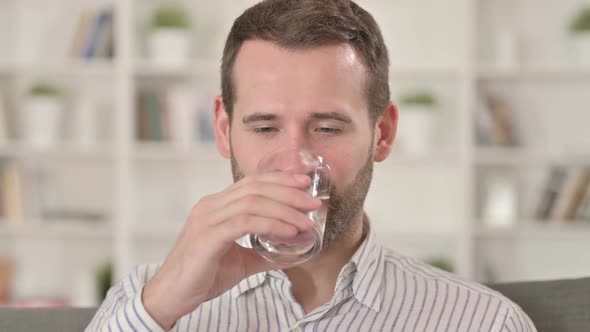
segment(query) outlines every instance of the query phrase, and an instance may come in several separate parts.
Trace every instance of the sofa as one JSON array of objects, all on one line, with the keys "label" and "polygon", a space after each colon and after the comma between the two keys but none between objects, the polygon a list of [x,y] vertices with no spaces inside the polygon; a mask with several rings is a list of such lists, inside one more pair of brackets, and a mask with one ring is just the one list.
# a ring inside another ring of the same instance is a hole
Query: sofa
[{"label": "sofa", "polygon": [[[590,331],[590,278],[516,283],[487,285],[500,292],[521,306],[533,321],[540,332],[585,332]],[[34,309],[20,309],[0,308],[0,332],[23,331],[66,332],[83,331],[86,326],[92,318],[96,309],[90,308]]]}]

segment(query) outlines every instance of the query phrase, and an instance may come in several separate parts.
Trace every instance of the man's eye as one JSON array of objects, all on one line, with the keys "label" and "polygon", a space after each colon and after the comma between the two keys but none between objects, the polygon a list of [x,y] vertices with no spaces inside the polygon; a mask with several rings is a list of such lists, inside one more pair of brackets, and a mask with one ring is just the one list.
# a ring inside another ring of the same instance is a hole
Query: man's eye
[{"label": "man's eye", "polygon": [[277,131],[277,128],[271,127],[256,127],[258,128],[254,128],[254,132],[258,134],[269,134],[274,132]]},{"label": "man's eye", "polygon": [[316,129],[316,132],[319,132],[323,134],[335,134],[340,132],[340,129],[327,127],[321,127]]}]

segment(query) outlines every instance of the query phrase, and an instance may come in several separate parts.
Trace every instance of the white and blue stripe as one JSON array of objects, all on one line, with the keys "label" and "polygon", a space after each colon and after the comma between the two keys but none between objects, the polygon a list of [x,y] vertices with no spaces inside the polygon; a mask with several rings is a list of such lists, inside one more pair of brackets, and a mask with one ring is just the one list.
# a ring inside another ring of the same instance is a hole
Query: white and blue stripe
[{"label": "white and blue stripe", "polygon": [[[290,281],[282,271],[271,271],[254,275],[244,280],[224,294],[202,305],[196,310],[178,320],[171,331],[388,331],[479,331],[532,332],[536,330],[529,318],[518,306],[500,294],[483,286],[469,282],[408,257],[393,252],[376,243],[374,232],[370,233],[350,261],[339,274],[332,300],[307,314],[292,296]],[[157,271],[158,265],[142,265],[126,279],[111,289],[86,331],[162,331],[145,310],[141,301],[142,288]]]}]

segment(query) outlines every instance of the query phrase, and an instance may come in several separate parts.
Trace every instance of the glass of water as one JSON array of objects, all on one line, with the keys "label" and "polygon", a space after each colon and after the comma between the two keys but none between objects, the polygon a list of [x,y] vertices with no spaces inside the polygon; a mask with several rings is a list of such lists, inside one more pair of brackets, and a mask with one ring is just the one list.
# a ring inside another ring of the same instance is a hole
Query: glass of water
[{"label": "glass of water", "polygon": [[286,149],[274,152],[261,159],[257,168],[257,173],[277,172],[277,171],[308,175],[311,179],[310,185],[304,189],[309,195],[321,198],[322,206],[316,210],[303,212],[314,222],[313,228],[306,232],[301,231],[293,237],[286,238],[267,235],[250,234],[250,242],[255,251],[270,262],[288,265],[295,265],[306,261],[321,251],[331,187],[330,176],[330,169],[323,158],[305,149]]}]

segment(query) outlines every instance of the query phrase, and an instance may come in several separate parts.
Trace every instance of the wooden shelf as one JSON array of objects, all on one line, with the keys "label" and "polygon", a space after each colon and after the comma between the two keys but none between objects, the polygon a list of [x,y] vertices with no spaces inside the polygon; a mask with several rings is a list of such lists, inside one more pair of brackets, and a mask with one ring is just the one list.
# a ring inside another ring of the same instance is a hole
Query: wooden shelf
[{"label": "wooden shelf", "polygon": [[0,221],[0,238],[4,237],[13,239],[18,238],[61,239],[102,239],[106,240],[111,238],[112,232],[109,223],[94,223],[86,221],[43,221],[45,222],[31,220],[27,220],[21,224],[15,224],[4,221]]},{"label": "wooden shelf", "polygon": [[382,231],[378,231],[378,236],[380,240],[385,241],[391,240],[396,242],[405,243],[411,242],[420,245],[433,241],[456,241],[457,234],[451,231],[447,230],[429,230],[425,229],[423,230],[400,230]]},{"label": "wooden shelf", "polygon": [[506,67],[491,65],[480,65],[477,70],[477,75],[480,80],[590,80],[590,66],[566,65],[542,65],[524,66]]},{"label": "wooden shelf", "polygon": [[590,221],[528,221],[524,222],[518,222],[517,225],[510,227],[501,227],[483,226],[476,231],[475,237],[489,239],[511,239],[566,240],[570,239],[574,240],[578,239],[590,241]]},{"label": "wooden shelf", "polygon": [[457,66],[447,65],[448,66],[440,65],[392,65],[390,69],[390,80],[397,82],[401,79],[454,79],[459,77],[461,73],[461,68]]},{"label": "wooden shelf", "polygon": [[172,143],[161,142],[151,143],[140,142],[135,144],[134,153],[135,157],[140,160],[155,161],[202,161],[204,160],[214,162],[218,161],[221,162],[226,160],[219,153],[216,148],[214,143],[201,145],[197,145],[190,147],[182,147],[176,146]]},{"label": "wooden shelf", "polygon": [[179,235],[182,229],[183,224],[178,224],[176,223],[172,225],[163,223],[159,226],[156,222],[145,225],[135,225],[133,228],[133,234],[134,238],[144,240],[171,241],[175,240]]},{"label": "wooden shelf", "polygon": [[167,67],[158,65],[146,60],[139,60],[137,61],[134,69],[135,75],[143,77],[150,77],[155,78],[159,77],[166,78],[204,78],[217,79],[220,68],[220,63],[217,61],[197,59],[185,65],[174,67]]},{"label": "wooden shelf", "polygon": [[426,168],[431,167],[452,166],[458,164],[460,160],[459,157],[459,153],[455,151],[445,150],[435,151],[423,154],[409,154],[402,151],[398,151],[394,149],[385,161],[380,164],[386,167],[413,167]]},{"label": "wooden shelf", "polygon": [[115,70],[114,61],[109,59],[92,59],[86,60],[82,59],[58,63],[0,63],[0,74],[2,73],[6,75],[28,75],[32,76],[39,75],[78,76],[109,76],[114,74]]},{"label": "wooden shelf", "polygon": [[112,159],[113,155],[112,150],[109,144],[101,143],[98,144],[94,147],[85,148],[74,144],[60,143],[54,147],[43,148],[35,147],[19,142],[12,142],[0,145],[0,157],[24,159],[70,159],[107,160]]},{"label": "wooden shelf", "polygon": [[[220,62],[216,60],[202,59],[197,59],[188,64],[176,67],[165,67],[152,63],[148,60],[140,60],[136,61],[135,72],[136,76],[149,77],[189,78],[196,77],[218,79],[220,68]],[[456,66],[432,65],[393,65],[390,69],[390,74],[393,81],[401,78],[422,79],[428,79],[432,78],[439,79],[451,79],[459,77],[460,72],[460,68]]]},{"label": "wooden shelf", "polygon": [[590,153],[584,151],[558,152],[520,148],[486,147],[486,148],[476,148],[476,157],[475,164],[483,166],[517,166],[522,165],[537,166],[560,165],[570,166],[585,165],[590,165]]}]

